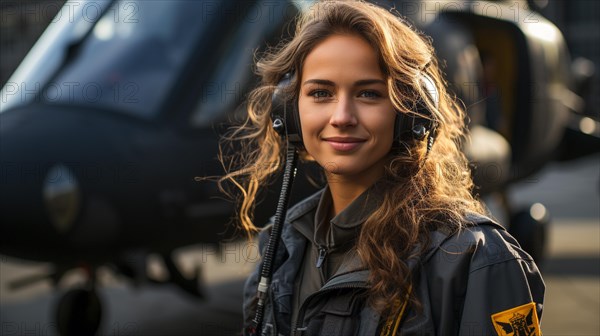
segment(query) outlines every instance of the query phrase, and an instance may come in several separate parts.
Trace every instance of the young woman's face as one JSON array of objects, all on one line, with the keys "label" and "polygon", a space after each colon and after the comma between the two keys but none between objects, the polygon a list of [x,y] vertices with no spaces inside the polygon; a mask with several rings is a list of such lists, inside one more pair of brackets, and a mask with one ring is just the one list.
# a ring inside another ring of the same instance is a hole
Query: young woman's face
[{"label": "young woman's face", "polygon": [[360,37],[352,35],[334,35],[319,43],[307,56],[302,69],[299,98],[299,114],[301,123],[303,140],[307,151],[327,172],[363,181],[366,179],[374,181],[383,174],[385,162],[392,146],[395,118],[395,111],[388,94],[386,79],[380,69],[376,53],[370,45]]}]

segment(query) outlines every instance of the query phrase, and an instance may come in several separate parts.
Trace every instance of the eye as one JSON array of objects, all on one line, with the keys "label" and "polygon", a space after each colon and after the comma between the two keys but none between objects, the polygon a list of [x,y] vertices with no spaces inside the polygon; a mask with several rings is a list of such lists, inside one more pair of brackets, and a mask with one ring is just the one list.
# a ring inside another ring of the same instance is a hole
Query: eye
[{"label": "eye", "polygon": [[372,90],[364,90],[359,93],[359,97],[364,98],[374,99],[382,97],[382,96],[378,91]]},{"label": "eye", "polygon": [[312,97],[316,100],[314,101],[323,101],[328,99],[332,97],[331,93],[329,91],[321,89],[317,89],[310,91],[308,94],[308,96]]}]

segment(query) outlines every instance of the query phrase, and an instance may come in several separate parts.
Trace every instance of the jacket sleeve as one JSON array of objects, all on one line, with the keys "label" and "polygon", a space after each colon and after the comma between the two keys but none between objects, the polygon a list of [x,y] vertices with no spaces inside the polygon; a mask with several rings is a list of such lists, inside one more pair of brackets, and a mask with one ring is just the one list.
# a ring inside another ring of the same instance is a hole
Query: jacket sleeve
[{"label": "jacket sleeve", "polygon": [[531,257],[521,249],[515,239],[503,230],[491,230],[487,240],[477,246],[472,258],[471,262],[461,318],[459,335],[541,335],[539,325],[542,315],[545,285],[538,269]]},{"label": "jacket sleeve", "polygon": [[[252,320],[255,316],[257,303],[258,299],[256,294],[262,266],[262,261],[259,262],[254,270],[246,280],[243,293],[243,324],[244,330],[252,324]],[[259,242],[259,249],[262,255],[268,243],[270,232],[271,234],[272,225],[268,225],[260,231],[258,240]]]}]

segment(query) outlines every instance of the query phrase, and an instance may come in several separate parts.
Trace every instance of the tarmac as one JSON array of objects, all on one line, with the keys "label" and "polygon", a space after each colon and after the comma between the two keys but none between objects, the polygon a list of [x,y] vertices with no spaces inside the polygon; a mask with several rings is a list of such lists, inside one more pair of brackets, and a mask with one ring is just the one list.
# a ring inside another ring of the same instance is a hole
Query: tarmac
[{"label": "tarmac", "polygon": [[[547,259],[540,265],[547,287],[541,326],[545,336],[600,335],[600,155],[589,158],[566,164],[552,164],[538,174],[512,187],[509,191],[511,201],[516,207],[529,205],[536,202],[544,204],[552,219],[548,232]],[[197,299],[170,285],[158,285],[144,284],[137,287],[107,269],[99,270],[99,294],[104,306],[100,335],[233,335],[239,333],[241,288],[245,277],[254,267],[256,260],[255,252],[246,245],[231,244],[225,247],[222,254],[203,246],[192,246],[179,252],[178,262],[190,275],[198,265],[202,265],[206,299]],[[0,256],[0,336],[25,335],[56,335],[55,306],[62,294],[82,281],[81,275],[76,272],[67,275],[54,290],[47,280],[19,290],[10,290],[9,283],[26,275],[43,274],[51,265],[27,262]],[[153,261],[149,267],[154,277],[165,276],[160,263]]]}]

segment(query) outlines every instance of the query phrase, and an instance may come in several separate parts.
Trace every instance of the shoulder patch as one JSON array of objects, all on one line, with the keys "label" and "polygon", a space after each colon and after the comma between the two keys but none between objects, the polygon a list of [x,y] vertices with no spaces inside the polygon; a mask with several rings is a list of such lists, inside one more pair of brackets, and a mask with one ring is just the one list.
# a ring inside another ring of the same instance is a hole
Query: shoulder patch
[{"label": "shoulder patch", "polygon": [[491,315],[492,322],[496,331],[499,336],[542,336],[537,315],[536,306],[534,302],[530,302],[530,303],[513,308]]}]

